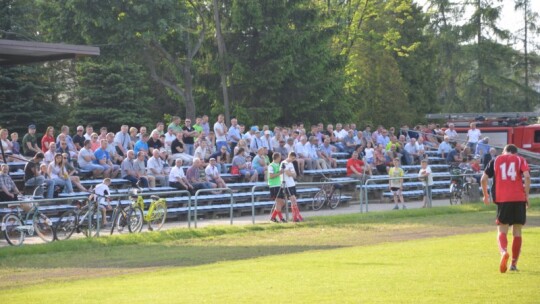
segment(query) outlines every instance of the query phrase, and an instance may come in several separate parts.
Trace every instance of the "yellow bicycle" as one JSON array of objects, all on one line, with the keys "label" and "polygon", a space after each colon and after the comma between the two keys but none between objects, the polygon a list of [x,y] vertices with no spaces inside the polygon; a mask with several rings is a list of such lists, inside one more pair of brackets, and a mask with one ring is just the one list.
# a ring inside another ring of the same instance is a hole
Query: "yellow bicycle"
[{"label": "yellow bicycle", "polygon": [[134,188],[129,191],[130,195],[129,195],[132,205],[128,213],[128,218],[139,218],[132,221],[138,223],[138,225],[129,231],[133,232],[140,232],[145,222],[147,223],[149,232],[154,230],[159,231],[162,227],[166,220],[167,214],[167,204],[165,199],[156,195],[152,195],[150,205],[147,211],[145,213],[145,205],[143,197],[139,195],[143,190],[140,188]]}]

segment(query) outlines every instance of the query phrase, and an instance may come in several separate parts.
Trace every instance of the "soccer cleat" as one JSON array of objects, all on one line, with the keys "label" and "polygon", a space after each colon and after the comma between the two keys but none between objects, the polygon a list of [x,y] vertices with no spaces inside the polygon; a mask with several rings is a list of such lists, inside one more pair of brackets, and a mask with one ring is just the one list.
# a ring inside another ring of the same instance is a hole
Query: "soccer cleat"
[{"label": "soccer cleat", "polygon": [[508,268],[507,264],[509,259],[509,255],[508,252],[503,252],[501,257],[500,266],[500,271],[501,273],[505,273],[506,272]]},{"label": "soccer cleat", "polygon": [[279,222],[276,218],[272,218],[269,220],[275,223],[279,223]]},{"label": "soccer cleat", "polygon": [[392,209],[395,210],[399,210],[399,206],[398,205],[394,205],[396,206]]},{"label": "soccer cleat", "polygon": [[287,220],[285,219],[281,219],[282,224],[283,223],[287,223]]},{"label": "soccer cleat", "polygon": [[403,205],[402,208],[403,210],[407,209],[405,205]]},{"label": "soccer cleat", "polygon": [[516,266],[517,265],[511,265],[510,270],[511,271],[519,271]]}]

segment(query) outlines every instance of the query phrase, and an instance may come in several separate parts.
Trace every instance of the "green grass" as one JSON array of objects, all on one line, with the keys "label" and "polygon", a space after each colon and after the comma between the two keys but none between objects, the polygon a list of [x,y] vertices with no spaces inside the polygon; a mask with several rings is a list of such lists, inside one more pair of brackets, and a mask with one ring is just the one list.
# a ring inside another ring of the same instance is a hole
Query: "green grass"
[{"label": "green grass", "polygon": [[383,212],[314,218],[301,225],[263,225],[240,227],[218,227],[195,230],[182,229],[165,232],[86,240],[77,240],[42,245],[0,249],[0,299],[14,303],[54,302],[61,303],[103,303],[107,302],[130,303],[192,303],[274,303],[278,302],[311,303],[413,303],[498,303],[507,302],[511,294],[514,303],[534,303],[538,301],[538,283],[540,279],[540,227],[540,202],[536,201],[529,210],[528,225],[524,232],[524,244],[519,273],[499,274],[493,208],[475,205],[394,212]]}]

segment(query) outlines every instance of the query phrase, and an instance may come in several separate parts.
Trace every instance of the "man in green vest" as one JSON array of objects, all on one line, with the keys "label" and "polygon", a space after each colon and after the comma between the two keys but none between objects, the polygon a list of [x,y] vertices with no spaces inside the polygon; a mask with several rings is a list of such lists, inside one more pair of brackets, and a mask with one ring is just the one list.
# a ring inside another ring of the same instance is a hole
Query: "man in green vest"
[{"label": "man in green vest", "polygon": [[[280,168],[281,158],[281,154],[277,152],[272,154],[273,161],[268,167],[268,183],[270,190],[270,195],[273,200],[275,200],[275,205],[272,212],[270,220],[277,223],[280,221],[285,223],[286,221],[283,217],[281,210],[285,204],[285,193],[286,189],[281,189],[281,184],[282,180],[281,175],[283,174],[283,170]],[[279,220],[275,218],[279,216]]]}]

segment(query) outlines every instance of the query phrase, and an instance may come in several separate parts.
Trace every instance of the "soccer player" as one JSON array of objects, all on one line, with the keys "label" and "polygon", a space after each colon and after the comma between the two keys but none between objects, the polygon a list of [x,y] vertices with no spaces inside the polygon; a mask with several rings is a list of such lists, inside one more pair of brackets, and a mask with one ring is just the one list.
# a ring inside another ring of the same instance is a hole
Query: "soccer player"
[{"label": "soccer player", "polygon": [[[282,209],[285,204],[284,198],[286,189],[281,189],[281,178],[283,171],[280,164],[281,160],[281,154],[278,152],[274,152],[272,156],[273,161],[268,167],[268,178],[267,180],[270,191],[271,198],[275,201],[275,205],[270,218],[271,222],[286,222],[282,214]],[[279,221],[275,218],[279,216]]]},{"label": "soccer player", "polygon": [[404,203],[404,199],[402,194],[404,170],[400,166],[400,162],[399,158],[393,158],[393,165],[395,166],[389,169],[389,177],[391,178],[389,182],[389,187],[393,195],[395,205],[393,209],[398,211],[399,207],[398,202],[398,197],[402,204],[402,209],[407,209]]},{"label": "soccer player", "polygon": [[497,206],[497,215],[496,222],[498,226],[498,244],[501,255],[500,266],[500,273],[506,273],[508,266],[509,253],[507,251],[507,234],[510,226],[512,226],[513,241],[512,246],[512,260],[510,270],[517,271],[517,263],[520,253],[522,242],[522,227],[526,221],[526,208],[528,208],[528,199],[530,187],[530,178],[529,167],[526,160],[522,157],[517,155],[518,150],[515,145],[510,144],[505,146],[503,153],[488,164],[481,179],[481,183],[483,194],[483,200],[486,205],[489,205],[488,182],[488,178],[493,178],[492,195],[493,200]]},{"label": "soccer player", "polygon": [[295,161],[296,157],[296,152],[290,152],[287,159],[282,162],[282,166],[284,171],[283,177],[285,181],[285,185],[286,185],[290,201],[291,201],[291,208],[294,222],[299,222],[304,220],[300,213],[297,203],[296,194],[296,190],[294,178],[296,178],[296,172],[294,168],[293,162]]}]

